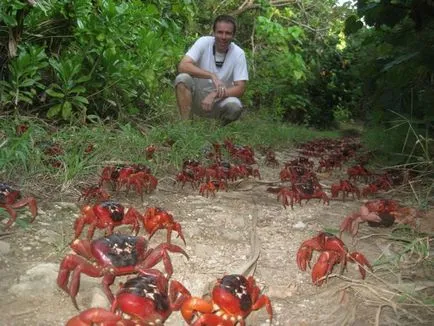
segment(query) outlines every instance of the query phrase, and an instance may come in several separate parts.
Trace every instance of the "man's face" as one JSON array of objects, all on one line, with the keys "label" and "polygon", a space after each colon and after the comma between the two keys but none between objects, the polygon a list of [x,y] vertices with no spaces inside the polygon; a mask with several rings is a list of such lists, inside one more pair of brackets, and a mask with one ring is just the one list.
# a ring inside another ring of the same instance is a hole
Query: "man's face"
[{"label": "man's face", "polygon": [[216,25],[214,32],[216,49],[219,52],[226,52],[232,40],[233,40],[234,34],[233,32],[234,28],[233,24],[226,22],[218,22]]}]

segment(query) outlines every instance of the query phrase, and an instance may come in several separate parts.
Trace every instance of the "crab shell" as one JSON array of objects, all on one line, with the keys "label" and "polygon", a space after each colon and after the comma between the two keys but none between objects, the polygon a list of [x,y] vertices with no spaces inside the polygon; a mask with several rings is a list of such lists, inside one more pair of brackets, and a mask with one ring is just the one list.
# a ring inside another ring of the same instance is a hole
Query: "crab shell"
[{"label": "crab shell", "polygon": [[260,295],[260,290],[256,285],[254,278],[251,276],[247,278],[242,275],[236,274],[231,275],[227,275],[218,280],[212,291],[212,300],[215,306],[218,306],[218,311],[213,313],[234,323],[240,322],[240,324],[244,324],[245,318],[254,310],[258,310],[265,307],[267,311],[271,321],[273,316],[271,303],[267,295]]},{"label": "crab shell", "polygon": [[141,275],[130,279],[126,282],[118,292],[112,306],[112,311],[114,312],[119,310],[123,313],[146,324],[147,323],[162,324],[170,315],[172,311],[169,300],[168,293],[168,282],[161,272],[154,270],[160,274]]}]

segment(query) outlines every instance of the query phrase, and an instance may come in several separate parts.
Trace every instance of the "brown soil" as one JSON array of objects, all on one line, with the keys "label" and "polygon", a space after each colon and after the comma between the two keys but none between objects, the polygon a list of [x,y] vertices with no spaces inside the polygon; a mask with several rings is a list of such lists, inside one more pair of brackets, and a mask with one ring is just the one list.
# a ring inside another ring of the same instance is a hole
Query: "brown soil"
[{"label": "brown soil", "polygon": [[[376,267],[374,273],[368,273],[366,280],[361,280],[358,270],[351,263],[342,275],[332,274],[325,285],[318,287],[311,284],[310,271],[301,272],[294,261],[300,243],[325,229],[337,231],[343,218],[360,207],[362,200],[332,200],[328,206],[314,200],[292,209],[285,209],[276,200],[276,195],[265,192],[268,186],[277,185],[280,168],[267,167],[260,163],[261,180],[251,178],[233,183],[227,191],[218,192],[215,197],[205,198],[187,184],[182,190],[170,177],[162,178],[156,191],[145,197],[143,202],[134,194],[116,198],[126,206],[133,206],[141,211],[150,206],[159,206],[171,212],[182,227],[187,243],[186,247],[178,237],[172,241],[183,247],[190,256],[189,260],[178,254],[171,255],[174,268],[173,278],[181,282],[196,296],[202,296],[216,279],[226,274],[245,272],[258,251],[259,258],[253,262],[251,270],[262,292],[270,297],[273,308],[273,325],[409,325],[430,324],[434,321],[433,292],[434,279],[431,250],[431,264],[415,253],[403,255],[399,261]],[[11,229],[12,234],[1,236],[0,241],[6,248],[0,255],[0,325],[64,325],[67,320],[78,313],[68,296],[56,286],[57,269],[61,260],[69,251],[68,244],[73,238],[73,222],[78,217],[79,207],[76,200],[78,193],[70,194],[59,192],[55,201],[39,200],[40,211],[36,221],[25,229],[15,224]],[[404,248],[404,244],[387,239],[393,229],[370,228],[365,222],[354,242],[346,235],[344,240],[351,251],[360,251],[373,263],[382,256],[392,258]],[[82,310],[94,305],[108,305],[101,290],[100,280],[83,276],[77,301]],[[267,325],[268,317],[264,308],[248,316],[247,325]],[[321,183],[327,187],[344,175],[342,170],[320,175]],[[431,210],[419,223],[424,232],[433,232],[433,216]],[[165,325],[184,325],[179,312],[173,312]],[[153,246],[165,241],[165,232],[159,230],[149,243]],[[288,153],[278,153],[279,162],[289,159]],[[126,234],[129,229],[125,227],[116,230]],[[124,278],[118,278],[112,288],[116,287]],[[397,194],[391,191],[386,196],[396,198]],[[430,306],[421,301],[431,297]],[[19,218],[23,218],[25,210],[20,211]],[[258,162],[264,162],[258,153]],[[337,266],[333,273],[340,272]]]}]

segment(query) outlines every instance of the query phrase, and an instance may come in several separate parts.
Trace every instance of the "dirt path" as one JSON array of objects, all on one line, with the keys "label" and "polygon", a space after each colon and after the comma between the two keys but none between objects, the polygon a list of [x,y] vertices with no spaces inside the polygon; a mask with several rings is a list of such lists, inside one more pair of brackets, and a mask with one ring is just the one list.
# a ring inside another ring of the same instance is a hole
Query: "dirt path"
[{"label": "dirt path", "polygon": [[[190,256],[189,260],[179,255],[172,255],[174,270],[173,278],[181,282],[195,295],[199,296],[205,293],[209,284],[226,274],[239,273],[259,251],[259,256],[252,271],[259,287],[271,298],[274,313],[272,325],[375,325],[390,325],[397,321],[402,325],[430,324],[434,318],[433,307],[396,305],[398,295],[405,286],[414,293],[418,284],[432,290],[434,279],[431,266],[421,275],[404,275],[383,266],[367,276],[366,281],[361,281],[359,272],[351,265],[342,277],[331,277],[325,286],[319,287],[312,285],[309,272],[300,272],[295,262],[295,256],[301,242],[312,237],[325,228],[337,230],[343,218],[360,207],[361,201],[332,200],[328,206],[314,200],[293,209],[285,209],[276,200],[276,195],[265,192],[269,184],[250,178],[230,186],[227,192],[218,192],[214,198],[204,198],[187,185],[181,190],[169,177],[161,181],[157,190],[144,198],[144,202],[134,195],[117,199],[126,206],[133,206],[142,211],[149,206],[159,206],[173,213],[175,219],[181,223],[187,244],[185,250]],[[24,229],[16,225],[11,229],[13,234],[0,237],[0,325],[63,325],[71,317],[77,314],[69,297],[55,286],[59,263],[68,251],[68,244],[73,238],[73,222],[77,218],[79,209],[73,197],[69,198],[64,197],[62,201],[40,203],[40,213],[35,223]],[[349,237],[344,238],[350,250],[363,252],[372,263],[382,255],[393,256],[398,249],[383,237],[369,235],[373,233],[390,234],[391,229],[374,229],[363,224],[359,233],[360,240],[353,245]],[[108,305],[100,286],[100,280],[82,276],[77,303],[83,309],[92,305]],[[264,308],[248,317],[247,325],[267,325],[268,317]],[[278,180],[280,168],[267,167],[260,163],[260,170],[264,180]],[[320,175],[321,183],[328,187],[341,177],[343,172],[335,171]],[[179,313],[175,311],[165,325],[184,325]],[[151,247],[165,241],[165,232],[159,230],[151,241]],[[253,239],[251,230],[255,230],[257,248],[252,248]],[[280,162],[286,160],[286,154],[279,153]],[[173,242],[183,247],[183,242],[178,238]],[[128,232],[128,228],[118,228],[119,232]],[[419,265],[419,271],[426,270]]]}]

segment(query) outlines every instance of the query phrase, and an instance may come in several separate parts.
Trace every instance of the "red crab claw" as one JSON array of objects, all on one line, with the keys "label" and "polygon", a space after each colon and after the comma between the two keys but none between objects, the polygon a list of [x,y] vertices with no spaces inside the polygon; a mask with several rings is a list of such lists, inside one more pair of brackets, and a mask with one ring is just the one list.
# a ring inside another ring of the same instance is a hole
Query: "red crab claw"
[{"label": "red crab claw", "polygon": [[89,326],[94,325],[98,322],[98,325],[111,326],[133,326],[137,324],[133,322],[128,320],[123,320],[122,317],[117,315],[102,308],[91,308],[84,311],[67,321],[66,326]]},{"label": "red crab claw", "polygon": [[334,266],[341,261],[342,256],[338,253],[333,251],[325,251],[321,253],[321,254],[312,269],[312,280],[315,285],[320,286],[324,281],[324,277],[331,273]]},{"label": "red crab claw", "polygon": [[175,280],[172,280],[170,284],[169,291],[169,298],[173,305],[173,310],[176,311],[180,310],[183,304],[187,299],[191,298],[191,294],[188,289],[186,289],[184,285],[179,282]]},{"label": "red crab claw", "polygon": [[[167,228],[167,243],[170,243],[171,241],[171,236],[172,230],[176,231],[178,233],[178,237],[180,237],[183,241],[185,246],[186,244],[186,242],[184,236],[182,232],[181,225],[177,222],[173,222],[173,224],[169,225]],[[151,231],[148,239],[150,240],[155,233],[156,231],[160,229],[160,225],[156,225]]]},{"label": "red crab claw", "polygon": [[365,205],[362,205],[359,212],[351,214],[345,218],[341,224],[340,229],[340,233],[346,231],[355,236],[358,232],[360,222],[367,221],[378,223],[382,221],[381,217],[380,217],[376,211],[370,211],[369,207]]},{"label": "red crab claw", "polygon": [[201,314],[211,314],[213,310],[213,306],[212,302],[209,301],[198,297],[189,297],[183,304],[181,308],[181,313],[185,321],[190,325],[197,312]]},{"label": "red crab claw", "polygon": [[302,246],[298,251],[297,254],[297,264],[300,270],[305,271],[306,271],[307,266],[311,259],[313,250],[311,247]]},{"label": "red crab claw", "polygon": [[164,266],[169,278],[173,273],[173,266],[170,259],[168,252],[176,253],[180,253],[184,255],[188,260],[190,256],[180,247],[176,245],[168,243],[164,243],[159,245],[154,249],[152,249],[143,264],[137,266],[136,269],[138,272],[142,272],[147,269],[149,269],[157,264],[161,261],[163,261]]},{"label": "red crab claw", "polygon": [[193,326],[233,326],[233,322],[224,319],[220,316],[214,314],[208,313],[210,314],[205,314],[200,316],[192,325]]},{"label": "red crab claw", "polygon": [[357,221],[358,217],[358,213],[353,213],[345,218],[342,222],[340,226],[340,234],[341,236],[343,232],[347,232],[353,235],[354,237],[358,232],[358,225]]},{"label": "red crab claw", "polygon": [[319,235],[303,242],[300,247],[297,253],[297,264],[299,268],[303,271],[305,271],[308,263],[310,262],[312,255],[313,250],[320,251],[322,251],[324,246],[325,238],[325,233],[320,233]]},{"label": "red crab claw", "polygon": [[362,279],[365,279],[366,275],[366,270],[365,266],[371,271],[372,271],[372,267],[371,265],[365,256],[359,252],[354,252],[349,255],[349,260],[358,264],[359,268],[359,271],[362,277]]}]

